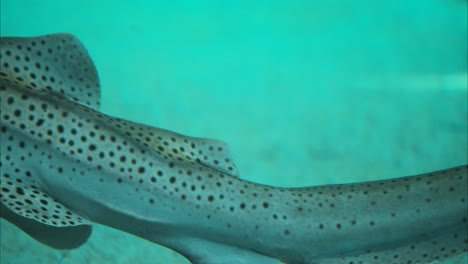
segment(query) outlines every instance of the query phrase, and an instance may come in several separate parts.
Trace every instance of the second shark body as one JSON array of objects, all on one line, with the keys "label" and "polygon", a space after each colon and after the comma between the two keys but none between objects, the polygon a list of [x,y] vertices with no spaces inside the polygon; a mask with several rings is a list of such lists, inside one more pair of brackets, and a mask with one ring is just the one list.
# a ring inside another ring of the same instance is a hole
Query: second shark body
[{"label": "second shark body", "polygon": [[62,245],[67,248],[75,247],[85,242],[91,231],[90,224],[95,222],[127,232],[172,249],[182,254],[193,263],[291,263],[427,263],[467,252],[467,218],[468,168],[464,166],[417,176],[382,181],[301,188],[281,188],[262,185],[240,179],[224,143],[214,140],[194,138],[108,116],[99,112],[99,86],[96,71],[81,43],[71,35],[59,34],[35,38],[2,38],[1,103],[1,185],[2,215],[40,241],[54,247],[60,245],[40,229],[53,228],[59,235],[62,230],[71,241]]}]

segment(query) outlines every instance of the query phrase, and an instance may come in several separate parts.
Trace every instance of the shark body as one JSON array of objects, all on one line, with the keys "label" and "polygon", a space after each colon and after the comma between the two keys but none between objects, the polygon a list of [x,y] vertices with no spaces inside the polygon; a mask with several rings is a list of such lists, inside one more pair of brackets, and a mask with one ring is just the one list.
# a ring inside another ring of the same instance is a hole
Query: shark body
[{"label": "shark body", "polygon": [[2,217],[13,223],[39,241],[55,248],[75,248],[86,242],[94,222],[124,231],[177,251],[193,263],[285,263],[289,264],[316,263],[428,263],[466,253],[468,245],[467,201],[468,191],[468,165],[426,174],[381,181],[300,188],[283,188],[261,185],[240,179],[225,143],[215,140],[194,138],[105,115],[98,111],[100,91],[96,70],[84,47],[75,37],[64,33],[33,38],[1,38],[1,187]]}]

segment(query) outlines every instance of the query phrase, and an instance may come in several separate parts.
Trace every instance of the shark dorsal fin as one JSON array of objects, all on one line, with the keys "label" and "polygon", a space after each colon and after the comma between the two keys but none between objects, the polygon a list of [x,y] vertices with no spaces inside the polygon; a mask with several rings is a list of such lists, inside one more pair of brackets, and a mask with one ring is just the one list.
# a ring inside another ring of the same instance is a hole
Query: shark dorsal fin
[{"label": "shark dorsal fin", "polygon": [[100,90],[98,78],[96,70],[86,50],[78,39],[71,35],[67,34],[55,34],[31,38],[2,38],[0,43],[2,51],[1,56],[2,78],[8,78],[15,82],[34,88],[46,89],[69,100],[74,101],[97,110],[99,106]]},{"label": "shark dorsal fin", "polygon": [[231,156],[228,145],[225,142],[213,139],[200,138],[190,137],[162,129],[139,124],[116,118],[108,118],[103,116],[104,121],[138,143],[143,145],[165,158],[202,165],[237,178],[239,174]]}]

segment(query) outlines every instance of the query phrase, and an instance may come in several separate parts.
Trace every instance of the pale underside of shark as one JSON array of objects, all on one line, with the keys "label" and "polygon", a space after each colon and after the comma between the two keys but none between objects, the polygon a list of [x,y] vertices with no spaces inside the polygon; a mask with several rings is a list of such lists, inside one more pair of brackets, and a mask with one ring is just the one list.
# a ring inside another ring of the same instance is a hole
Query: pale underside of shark
[{"label": "pale underside of shark", "polygon": [[91,232],[91,223],[95,222],[124,231],[177,251],[193,263],[298,263],[428,263],[467,253],[467,225],[468,167],[463,166],[416,176],[362,183],[298,188],[281,188],[257,184],[240,179],[225,144],[215,140],[194,138],[112,117],[98,112],[100,91],[96,70],[84,47],[75,37],[63,33],[33,38],[1,38],[1,216],[44,244],[60,249],[76,248],[86,242]]}]

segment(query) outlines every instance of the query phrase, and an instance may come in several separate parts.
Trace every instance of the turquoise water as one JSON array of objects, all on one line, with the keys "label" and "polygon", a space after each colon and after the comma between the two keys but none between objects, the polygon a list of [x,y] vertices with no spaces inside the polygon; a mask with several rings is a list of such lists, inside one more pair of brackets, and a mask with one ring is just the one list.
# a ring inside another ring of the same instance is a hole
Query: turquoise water
[{"label": "turquoise water", "polygon": [[[188,1],[130,1],[116,5],[117,1],[45,1],[1,0],[1,36],[31,36],[62,32],[75,34],[86,46],[98,69],[102,88],[102,109],[104,113],[194,136],[221,139],[229,144],[242,178],[252,181],[279,186],[300,186],[382,179],[420,173],[468,163],[467,42],[467,3],[461,0],[393,1],[347,0],[335,1],[201,1],[196,3]],[[89,242],[76,251],[55,251],[37,243],[11,225],[1,220],[1,263],[188,263],[173,252],[135,237],[101,226],[96,226]]]}]

